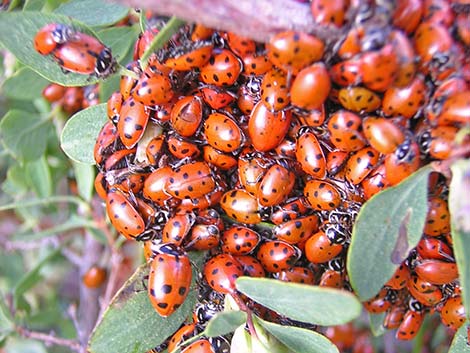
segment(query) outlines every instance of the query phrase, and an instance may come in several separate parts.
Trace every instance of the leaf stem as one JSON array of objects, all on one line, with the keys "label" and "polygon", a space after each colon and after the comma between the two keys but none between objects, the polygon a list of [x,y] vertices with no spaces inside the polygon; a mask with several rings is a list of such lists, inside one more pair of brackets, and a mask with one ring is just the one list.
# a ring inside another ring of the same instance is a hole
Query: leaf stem
[{"label": "leaf stem", "polygon": [[34,339],[39,340],[46,343],[51,344],[67,347],[74,351],[79,352],[81,351],[81,347],[79,343],[75,340],[66,339],[54,336],[53,334],[46,334],[41,332],[33,331],[27,329],[23,327],[17,327],[16,330],[20,335],[26,338],[30,338]]},{"label": "leaf stem", "polygon": [[71,196],[53,196],[51,197],[28,201],[22,202],[24,201],[16,202],[0,206],[0,212],[21,207],[30,207],[39,205],[43,205],[51,203],[56,203],[63,202],[74,203],[88,210],[89,210],[89,205],[84,201],[77,197]]}]

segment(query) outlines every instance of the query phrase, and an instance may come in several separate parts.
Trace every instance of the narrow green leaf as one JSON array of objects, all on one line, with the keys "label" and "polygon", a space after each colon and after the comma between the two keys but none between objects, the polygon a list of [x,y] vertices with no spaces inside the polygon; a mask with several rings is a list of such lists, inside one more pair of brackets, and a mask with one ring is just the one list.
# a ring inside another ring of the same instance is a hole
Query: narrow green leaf
[{"label": "narrow green leaf", "polygon": [[[144,287],[145,277],[148,273],[148,265],[141,265],[118,292],[105,312],[101,321],[92,334],[88,349],[90,353],[121,353],[144,352],[161,344],[165,339],[176,331],[184,320],[190,316],[196,301],[196,291],[192,290],[181,307],[169,317],[165,318],[158,315],[148,299],[147,291]],[[204,258],[204,253],[193,252],[190,257],[193,264],[199,269]],[[193,287],[197,276],[193,268]]]},{"label": "narrow green leaf", "polygon": [[324,336],[316,332],[301,328],[289,326],[284,326],[258,319],[258,321],[266,330],[294,352],[299,353],[337,353],[339,352],[336,346]]},{"label": "narrow green leaf", "polygon": [[71,73],[64,74],[59,65],[49,56],[43,56],[36,52],[33,45],[33,39],[40,28],[49,23],[61,23],[71,25],[81,31],[93,35],[91,30],[79,22],[71,20],[68,16],[50,13],[46,13],[33,11],[25,11],[21,12],[0,13],[0,33],[10,33],[13,27],[15,30],[15,35],[6,35],[0,36],[0,41],[8,50],[14,54],[17,59],[48,80],[66,86],[83,86],[93,84],[99,80],[95,77]]},{"label": "narrow green leaf", "polygon": [[469,353],[470,351],[470,345],[467,344],[467,329],[470,324],[467,319],[466,324],[463,324],[455,334],[449,350],[448,353]]},{"label": "narrow green leaf", "polygon": [[22,200],[7,204],[0,205],[0,211],[2,211],[19,208],[31,207],[41,205],[45,205],[53,203],[59,203],[64,202],[73,203],[79,205],[83,207],[88,207],[87,203],[77,197],[73,196],[62,196],[53,196],[46,198],[40,199],[26,200]]},{"label": "narrow green leaf", "polygon": [[3,90],[2,90],[6,97],[12,98],[20,100],[33,100],[42,97],[42,91],[49,82],[28,67],[23,67],[16,72],[6,80],[3,85]]},{"label": "narrow green leaf", "polygon": [[204,331],[204,335],[208,337],[216,337],[225,335],[232,332],[246,321],[246,313],[239,311],[227,311],[225,312],[220,312],[210,320],[206,327]]},{"label": "narrow green leaf", "polygon": [[38,240],[60,234],[61,233],[83,228],[86,227],[92,227],[96,226],[94,222],[78,216],[73,214],[68,220],[62,223],[53,226],[44,230],[31,233],[27,232],[13,235],[12,239],[16,241],[33,241]]},{"label": "narrow green leaf", "polygon": [[36,115],[24,111],[16,110],[10,110],[3,118],[0,123],[0,135],[5,148],[16,158],[21,161],[32,161],[37,159],[43,155],[45,151],[49,132],[52,127],[50,120],[46,119],[41,119]]},{"label": "narrow green leaf", "polygon": [[386,331],[383,325],[383,323],[386,313],[382,313],[378,314],[369,313],[369,321],[371,330],[374,336],[379,336],[383,335]]},{"label": "narrow green leaf", "polygon": [[309,323],[327,326],[330,325],[339,325],[350,321],[359,316],[361,311],[361,305],[354,295],[348,292],[335,289],[287,282],[264,278],[258,278],[240,277],[236,282],[237,289],[255,301],[291,319]]},{"label": "narrow green leaf", "polygon": [[470,159],[456,161],[451,167],[452,173],[452,177],[449,189],[449,209],[451,217],[451,231],[454,247],[454,251],[459,273],[459,278],[462,290],[462,298],[467,318],[470,318],[470,199],[469,195],[470,187]]},{"label": "narrow green leaf", "polygon": [[428,176],[432,169],[428,166],[419,170],[399,184],[384,191],[374,196],[362,207],[354,226],[352,234],[351,244],[348,251],[347,266],[351,284],[362,302],[374,296],[392,275],[401,262],[405,259],[409,251],[416,246],[422,234],[427,211],[427,194]]},{"label": "narrow green leaf", "polygon": [[95,169],[94,167],[88,164],[85,164],[72,161],[72,166],[73,164],[75,178],[77,182],[77,186],[79,195],[85,200],[89,202],[92,197],[94,189]]},{"label": "narrow green leaf", "polygon": [[53,188],[50,169],[47,161],[44,155],[38,159],[34,161],[29,162],[25,164],[25,170],[27,179],[29,184],[34,191],[38,197],[45,198],[51,196],[53,192]]},{"label": "narrow green leaf", "polygon": [[26,192],[29,188],[27,179],[24,172],[24,168],[18,163],[13,163],[10,167],[7,172],[7,177],[6,181],[2,185],[2,189],[7,193],[13,196],[17,197],[22,193]]},{"label": "narrow green leaf", "polygon": [[80,111],[70,118],[65,125],[61,137],[61,147],[68,157],[77,162],[91,165],[95,163],[93,155],[93,151],[96,140],[100,130],[107,120],[106,104],[102,104],[96,105]]},{"label": "narrow green leaf", "polygon": [[107,46],[111,48],[114,57],[120,62],[126,57],[126,55],[133,46],[138,37],[139,33],[137,26],[125,26],[121,27],[117,27],[107,28],[98,32],[97,34],[99,39]]},{"label": "narrow green leaf", "polygon": [[23,276],[15,286],[13,290],[15,301],[18,301],[19,297],[21,296],[40,281],[42,277],[40,273],[43,266],[51,261],[60,255],[61,248],[57,248],[51,252],[45,257],[35,265],[36,266]]},{"label": "narrow green leaf", "polygon": [[24,5],[23,8],[24,11],[38,11],[42,9],[45,3],[45,0],[26,0]]},{"label": "narrow green leaf", "polygon": [[107,26],[115,23],[127,16],[129,9],[126,7],[119,4],[100,0],[74,0],[63,4],[55,10],[55,13],[69,16],[83,23],[93,27],[100,26]]},{"label": "narrow green leaf", "polygon": [[0,341],[1,341],[12,332],[14,331],[14,326],[13,319],[9,310],[6,304],[6,301],[2,293],[0,293]]}]

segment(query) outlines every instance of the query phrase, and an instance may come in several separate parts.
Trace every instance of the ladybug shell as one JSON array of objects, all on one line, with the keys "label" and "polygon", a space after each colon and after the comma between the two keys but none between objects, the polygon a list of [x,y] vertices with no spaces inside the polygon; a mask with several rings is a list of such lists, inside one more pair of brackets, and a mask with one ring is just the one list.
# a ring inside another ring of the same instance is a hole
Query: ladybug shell
[{"label": "ladybug shell", "polygon": [[175,169],[172,174],[167,180],[164,189],[167,193],[179,199],[189,199],[201,197],[213,191],[216,185],[209,166],[204,162],[196,162],[192,163],[189,163]]},{"label": "ladybug shell", "polygon": [[273,230],[273,237],[291,244],[296,244],[311,237],[311,235],[317,231],[319,224],[319,218],[315,215],[309,215],[311,216],[300,217],[295,219],[289,220],[283,223],[276,226]]},{"label": "ladybug shell", "polygon": [[204,122],[204,132],[207,142],[213,147],[224,152],[232,152],[238,149],[241,145],[243,141],[243,135],[240,129],[236,123],[226,115],[218,113],[211,113]]},{"label": "ladybug shell", "polygon": [[344,247],[340,244],[335,244],[331,243],[327,236],[323,231],[319,231],[310,237],[305,244],[305,254],[308,260],[313,263],[323,263],[327,262],[331,260],[340,254]]},{"label": "ladybug shell", "polygon": [[178,254],[172,253],[157,253],[151,263],[148,286],[149,297],[152,305],[160,316],[168,317],[183,304],[189,292],[192,276],[191,265],[189,259],[186,254],[182,253]]},{"label": "ladybug shell", "polygon": [[297,140],[296,146],[296,150],[295,154],[297,161],[301,164],[302,170],[315,178],[321,179],[325,177],[326,173],[326,162],[325,157],[319,142],[317,138],[313,132],[307,131],[299,136]]},{"label": "ladybug shell", "polygon": [[457,264],[453,263],[445,262],[438,260],[433,260],[424,260],[417,264],[415,268],[416,274],[422,279],[429,282],[434,284],[441,285],[449,283],[458,278]]},{"label": "ladybug shell", "polygon": [[455,330],[459,329],[465,321],[466,317],[465,313],[465,309],[462,303],[462,299],[459,295],[455,297],[452,297],[447,299],[442,308],[440,313],[441,315],[441,320],[443,324]]},{"label": "ladybug shell", "polygon": [[257,195],[258,197],[258,202],[263,206],[274,206],[284,201],[292,191],[295,183],[295,174],[281,165],[276,164],[271,166],[263,177],[258,189]]},{"label": "ladybug shell", "polygon": [[222,197],[220,205],[227,215],[232,218],[239,222],[249,224],[256,224],[261,222],[260,210],[260,206],[256,198],[243,189],[238,189],[226,192]]},{"label": "ladybug shell", "polygon": [[288,269],[294,265],[299,258],[300,250],[293,246],[283,241],[274,240],[272,241],[268,241],[262,244],[261,245],[258,250],[257,257],[263,266],[265,270],[272,273],[277,272]]},{"label": "ladybug shell", "polygon": [[201,339],[191,344],[187,347],[180,352],[182,353],[215,353],[214,349],[208,339]]},{"label": "ladybug shell", "polygon": [[258,244],[260,240],[260,235],[256,232],[248,227],[240,226],[233,226],[224,232],[221,238],[221,248],[223,252],[229,253],[233,255],[246,255],[252,252]]},{"label": "ladybug shell", "polygon": [[235,281],[238,277],[243,276],[243,269],[240,263],[230,254],[220,254],[213,257],[207,261],[204,267],[203,272],[205,278],[211,288],[220,293],[227,294],[234,292],[235,288]]},{"label": "ladybug shell", "polygon": [[416,312],[409,309],[405,314],[403,320],[398,329],[396,334],[396,338],[402,340],[410,340],[414,338],[418,332],[422,324],[424,317],[424,313],[420,312]]},{"label": "ladybug shell", "polygon": [[120,117],[117,126],[120,138],[124,145],[128,148],[134,147],[142,137],[149,119],[149,116],[144,105],[135,101],[132,97],[123,102],[120,113]]},{"label": "ladybug shell", "polygon": [[106,200],[106,205],[107,213],[115,229],[129,239],[133,239],[142,233],[145,229],[145,224],[142,217],[122,192],[116,189],[111,189],[108,193]]}]

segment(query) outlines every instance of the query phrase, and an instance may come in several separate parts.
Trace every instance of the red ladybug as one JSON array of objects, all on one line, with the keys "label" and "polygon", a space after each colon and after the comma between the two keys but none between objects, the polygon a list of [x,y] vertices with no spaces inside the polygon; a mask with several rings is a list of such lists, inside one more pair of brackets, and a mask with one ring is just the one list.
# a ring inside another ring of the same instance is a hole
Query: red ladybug
[{"label": "red ladybug", "polygon": [[291,171],[279,164],[275,164],[269,168],[263,177],[259,185],[257,192],[258,203],[263,206],[273,206],[283,202],[286,199],[293,189],[295,182],[295,174]]},{"label": "red ladybug", "polygon": [[227,215],[232,218],[239,222],[249,224],[256,224],[261,222],[261,207],[258,202],[256,198],[243,189],[234,190],[228,191],[223,195],[221,200],[220,205]]},{"label": "red ladybug", "polygon": [[244,140],[244,136],[237,123],[224,114],[218,113],[213,113],[208,116],[204,122],[204,134],[208,143],[215,148],[224,152],[233,152],[241,146]]},{"label": "red ladybug", "polygon": [[148,284],[148,291],[150,302],[160,316],[166,317],[169,316],[183,304],[189,292],[192,276],[191,264],[187,255],[172,244],[164,244],[159,248],[157,253],[151,263]]},{"label": "red ladybug", "polygon": [[275,240],[271,241],[268,241],[260,245],[257,255],[258,260],[260,261],[266,271],[273,273],[285,270],[291,267],[297,262],[300,257],[301,253],[299,249],[294,246],[282,241]]},{"label": "red ladybug", "polygon": [[200,73],[201,79],[204,83],[219,86],[232,86],[237,80],[242,68],[241,62],[233,53],[225,49],[223,49],[218,52],[214,52],[206,65],[202,67]]},{"label": "red ladybug", "polygon": [[316,63],[301,70],[293,81],[290,91],[291,101],[292,105],[301,109],[308,110],[319,109],[328,96],[331,86],[331,81],[327,69],[323,63]]},{"label": "red ladybug", "polygon": [[322,179],[326,176],[326,162],[324,154],[320,144],[314,133],[310,131],[301,130],[297,139],[296,146],[295,157],[300,164],[303,171],[315,178]]},{"label": "red ladybug", "polygon": [[230,254],[219,254],[208,260],[205,265],[203,271],[204,277],[211,288],[220,293],[227,294],[235,293],[235,281],[238,277],[243,276],[243,269],[240,263]]},{"label": "red ladybug", "polygon": [[356,151],[366,146],[366,140],[362,131],[362,125],[361,127],[362,120],[357,114],[344,110],[338,110],[330,116],[327,126],[330,136],[330,140],[333,145],[340,150],[348,152]]},{"label": "red ladybug", "polygon": [[305,184],[304,191],[304,195],[311,206],[314,210],[332,210],[340,206],[341,202],[341,196],[337,188],[330,183],[325,181],[321,180],[312,179]]},{"label": "red ladybug", "polygon": [[172,174],[166,181],[164,191],[170,195],[179,199],[188,199],[201,197],[209,193],[215,189],[216,185],[210,167],[204,162],[196,162],[185,164],[173,170]]},{"label": "red ladybug", "polygon": [[135,239],[145,231],[145,223],[142,217],[127,198],[126,195],[117,189],[113,188],[108,191],[106,202],[107,213],[114,227],[128,239]]},{"label": "red ladybug", "polygon": [[461,296],[456,296],[447,299],[442,307],[440,312],[441,318],[442,323],[448,327],[456,331],[462,326],[466,319],[465,309],[463,305]]},{"label": "red ladybug", "polygon": [[123,102],[120,112],[120,115],[117,127],[120,138],[124,145],[128,148],[134,147],[142,137],[145,131],[149,118],[149,114],[144,105],[135,101],[133,98],[129,98]]},{"label": "red ladybug", "polygon": [[36,51],[42,55],[46,55],[50,54],[60,45],[65,43],[71,39],[75,36],[75,32],[73,28],[64,24],[52,23],[46,25],[39,30],[36,34],[34,38],[34,47]]},{"label": "red ladybug", "polygon": [[241,226],[232,226],[223,233],[221,239],[221,248],[223,252],[227,252],[233,255],[246,255],[251,253],[259,243],[261,238],[259,234],[253,230],[247,227]]}]

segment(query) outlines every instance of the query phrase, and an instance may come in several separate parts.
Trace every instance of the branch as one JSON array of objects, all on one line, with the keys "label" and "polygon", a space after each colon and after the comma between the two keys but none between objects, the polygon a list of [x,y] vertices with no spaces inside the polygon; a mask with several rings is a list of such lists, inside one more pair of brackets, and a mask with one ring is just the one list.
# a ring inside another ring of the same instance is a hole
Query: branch
[{"label": "branch", "polygon": [[52,344],[67,347],[76,352],[80,352],[81,348],[80,343],[75,340],[66,339],[57,337],[52,334],[47,334],[40,332],[35,331],[31,331],[25,328],[21,327],[17,327],[16,330],[20,335],[26,338],[30,338],[34,339],[39,340],[48,344]]},{"label": "branch", "polygon": [[324,40],[332,41],[339,40],[342,31],[335,27],[328,27],[315,24],[312,17],[309,3],[302,3],[292,0],[170,0],[114,0],[127,6],[146,9],[162,15],[175,16],[192,23],[196,22],[215,29],[233,32],[243,36],[247,36],[261,42],[266,42],[275,34],[284,30],[296,30],[311,33]]}]

